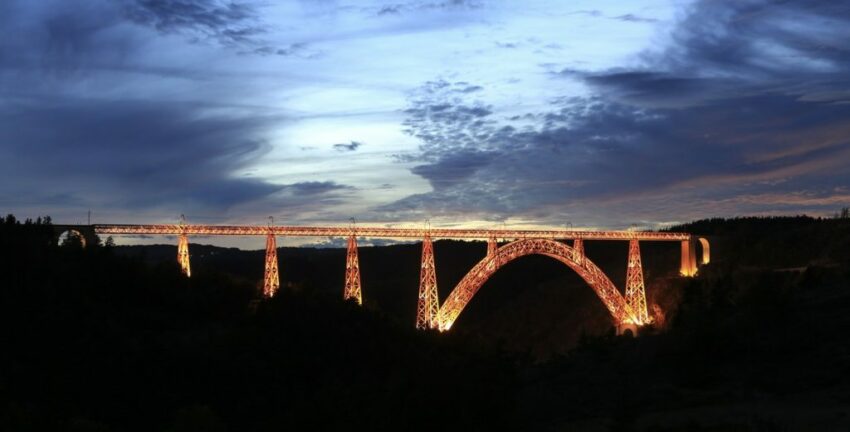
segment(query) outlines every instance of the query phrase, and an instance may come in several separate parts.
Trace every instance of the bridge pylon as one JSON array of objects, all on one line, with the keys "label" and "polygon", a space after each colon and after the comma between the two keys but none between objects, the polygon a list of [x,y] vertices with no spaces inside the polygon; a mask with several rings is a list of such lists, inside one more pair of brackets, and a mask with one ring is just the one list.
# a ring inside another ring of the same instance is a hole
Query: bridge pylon
[{"label": "bridge pylon", "polygon": [[648,312],[646,302],[645,288],[639,244],[638,240],[634,239],[629,241],[629,248],[627,274],[625,292],[626,302],[631,308],[639,322],[634,323],[640,325],[649,323]]},{"label": "bridge pylon", "polygon": [[348,238],[347,249],[344,295],[344,300],[355,299],[358,305],[362,305],[362,297],[361,284],[357,243],[356,239],[356,235],[352,233]]},{"label": "bridge pylon", "polygon": [[574,260],[582,265],[584,258],[585,253],[584,250],[583,239],[579,238],[575,238],[573,242],[573,248],[575,255]]},{"label": "bridge pylon", "polygon": [[191,277],[191,272],[190,265],[188,236],[184,233],[179,235],[178,240],[178,245],[177,260],[182,272],[188,277]]},{"label": "bridge pylon", "polygon": [[680,275],[687,277],[692,277],[696,275],[698,270],[696,259],[696,248],[694,238],[689,238],[691,239],[681,241],[681,258]]},{"label": "bridge pylon", "polygon": [[496,237],[492,235],[488,237],[487,246],[487,257],[490,257],[495,255],[498,248],[498,244],[496,238]]},{"label": "bridge pylon", "polygon": [[418,295],[416,329],[429,329],[438,327],[437,319],[437,315],[439,308],[439,303],[433,247],[430,235],[426,233],[423,241],[422,252],[420,276],[420,283]]},{"label": "bridge pylon", "polygon": [[277,255],[276,236],[272,233],[268,233],[266,241],[265,269],[264,276],[263,296],[270,299],[278,290],[280,285],[279,274],[279,268]]}]

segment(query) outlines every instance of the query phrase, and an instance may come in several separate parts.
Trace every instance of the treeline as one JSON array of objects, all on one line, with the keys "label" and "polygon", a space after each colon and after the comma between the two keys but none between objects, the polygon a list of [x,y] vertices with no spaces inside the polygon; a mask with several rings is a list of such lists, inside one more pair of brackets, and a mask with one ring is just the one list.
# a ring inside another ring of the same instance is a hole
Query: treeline
[{"label": "treeline", "polygon": [[674,231],[685,231],[709,237],[712,241],[713,257],[721,261],[731,259],[739,266],[751,266],[781,268],[803,267],[811,264],[824,265],[835,265],[850,261],[850,218],[814,218],[807,216],[794,216],[792,217],[744,217],[727,219],[719,218],[702,220],[670,228]]},{"label": "treeline", "polygon": [[520,419],[541,419],[540,427],[595,430],[639,430],[643,431],[700,430],[780,431],[839,430],[850,428],[846,407],[850,405],[850,341],[847,337],[850,321],[850,221],[841,219],[821,219],[802,217],[741,218],[701,220],[672,229],[707,236],[712,240],[712,264],[701,267],[698,277],[684,280],[676,303],[677,309],[666,331],[631,339],[609,337],[583,337],[579,346],[564,357],[529,369],[526,373],[535,378],[521,383],[524,394]]},{"label": "treeline", "polygon": [[506,428],[512,424],[513,370],[508,361],[464,342],[396,326],[381,316],[335,298],[312,294],[308,288],[298,294],[285,291],[273,300],[256,303],[256,285],[240,282],[226,274],[206,271],[191,278],[183,277],[174,262],[148,263],[138,258],[119,256],[105,246],[82,248],[57,245],[49,223],[20,223],[7,219],[0,230],[3,250],[0,295],[0,330],[4,347],[0,356],[0,429],[20,431],[51,430],[100,431],[245,431],[362,428],[369,430],[445,429]]},{"label": "treeline", "polygon": [[[122,248],[58,246],[49,223],[2,222],[0,318],[3,352],[0,358],[0,430],[148,431],[231,431],[368,429],[669,431],[680,430],[847,430],[850,387],[850,313],[850,258],[840,251],[850,249],[850,227],[840,220],[793,217],[698,221],[679,228],[712,238],[714,260],[693,279],[668,277],[669,269],[647,267],[656,283],[648,287],[649,293],[668,292],[669,324],[664,332],[647,329],[637,338],[585,331],[576,349],[547,359],[494,349],[486,326],[497,320],[515,339],[541,340],[564,329],[539,330],[560,315],[576,316],[567,326],[589,319],[588,308],[601,307],[589,289],[562,285],[561,267],[548,267],[549,261],[524,258],[497,273],[499,279],[470,304],[470,315],[447,335],[414,331],[410,322],[385,315],[380,307],[361,307],[340,301],[338,276],[310,277],[332,261],[341,267],[342,251],[282,251],[282,264],[298,271],[275,299],[257,302],[255,279],[234,274],[218,258],[204,262],[200,255],[219,251],[195,247],[200,270],[190,280],[179,274],[172,245],[162,261],[122,252]],[[417,270],[416,245],[366,249],[361,257],[376,281],[384,273],[398,295],[408,292],[408,265]],[[484,252],[476,244],[438,243],[438,267],[453,278]],[[588,254],[621,270],[626,252],[614,243],[590,242]],[[671,251],[656,245],[641,251],[653,261],[677,256],[675,244]],[[261,268],[262,251],[241,257],[236,252],[230,257]],[[395,267],[378,265],[387,252],[401,256]],[[390,303],[390,285],[380,303]]]}]

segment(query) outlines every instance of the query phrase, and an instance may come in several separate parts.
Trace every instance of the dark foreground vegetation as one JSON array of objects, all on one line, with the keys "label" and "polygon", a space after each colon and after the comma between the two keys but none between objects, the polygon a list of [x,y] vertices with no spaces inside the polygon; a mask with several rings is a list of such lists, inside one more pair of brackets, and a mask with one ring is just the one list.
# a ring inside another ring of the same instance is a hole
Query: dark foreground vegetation
[{"label": "dark foreground vegetation", "polygon": [[[150,431],[383,430],[585,430],[599,431],[736,430],[743,431],[848,430],[850,415],[850,219],[796,218],[705,220],[677,228],[711,237],[713,261],[694,279],[676,278],[678,250],[660,245],[643,245],[650,302],[660,304],[666,321],[638,337],[614,336],[598,299],[562,266],[529,256],[508,266],[484,287],[448,335],[412,330],[418,272],[418,245],[361,249],[366,308],[340,301],[343,250],[280,249],[282,290],[274,299],[256,303],[257,281],[262,275],[262,254],[192,245],[193,278],[183,278],[174,262],[175,247],[56,246],[51,227],[43,221],[18,222],[9,217],[0,227],[0,430]],[[436,249],[442,297],[483,254],[483,244],[439,241]],[[625,268],[625,248],[592,241],[587,252],[621,287]]]}]

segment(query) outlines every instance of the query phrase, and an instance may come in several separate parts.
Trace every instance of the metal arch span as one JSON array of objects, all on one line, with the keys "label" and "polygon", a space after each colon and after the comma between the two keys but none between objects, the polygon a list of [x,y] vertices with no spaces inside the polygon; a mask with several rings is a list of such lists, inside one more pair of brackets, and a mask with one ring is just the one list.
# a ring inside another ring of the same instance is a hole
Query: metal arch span
[{"label": "metal arch span", "polygon": [[491,256],[487,256],[473,267],[450,294],[439,310],[437,316],[437,323],[439,330],[444,331],[449,329],[472,298],[485,282],[503,265],[522,256],[536,254],[548,256],[562,262],[578,273],[591,287],[603,302],[617,324],[643,324],[611,281],[597,266],[581,254],[578,250],[556,241],[547,239],[523,239],[504,245]]}]

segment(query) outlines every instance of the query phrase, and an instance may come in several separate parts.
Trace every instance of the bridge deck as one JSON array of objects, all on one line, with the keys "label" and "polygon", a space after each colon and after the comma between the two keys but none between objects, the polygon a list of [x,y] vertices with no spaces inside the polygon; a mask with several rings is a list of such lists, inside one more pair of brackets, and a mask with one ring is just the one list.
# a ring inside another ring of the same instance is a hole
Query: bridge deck
[{"label": "bridge deck", "polygon": [[674,241],[691,240],[691,235],[686,233],[639,231],[596,231],[562,230],[449,229],[421,229],[374,227],[357,225],[355,228],[343,226],[311,227],[307,226],[253,226],[199,225],[132,225],[103,224],[92,226],[97,234],[117,235],[177,235],[181,234],[209,236],[258,236],[272,233],[278,236],[301,237],[346,237],[353,233],[361,237],[402,239],[423,238],[427,233],[433,238],[456,239],[486,239],[490,238],[507,239],[540,238],[561,239],[611,240]]}]

